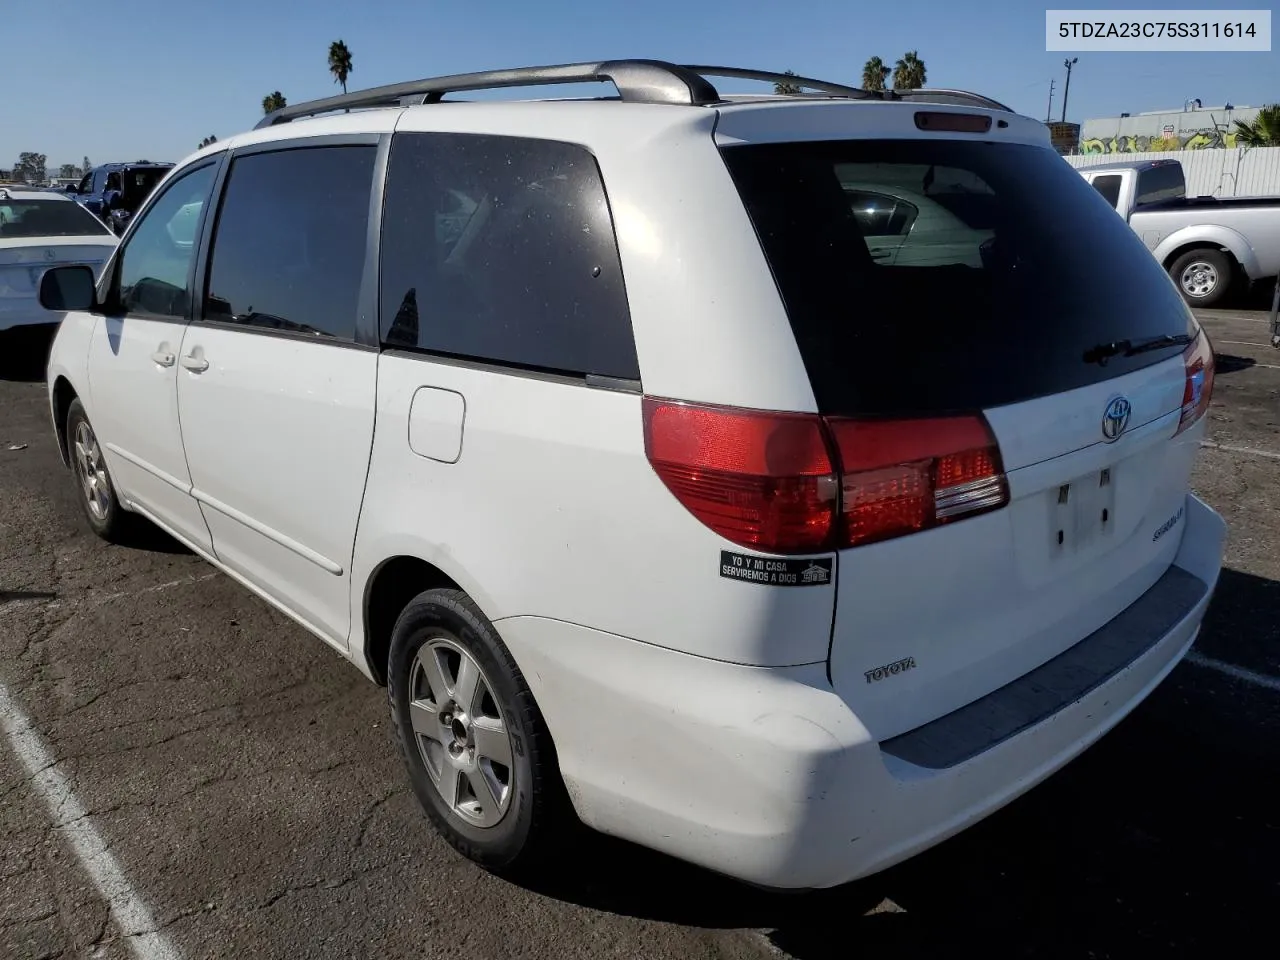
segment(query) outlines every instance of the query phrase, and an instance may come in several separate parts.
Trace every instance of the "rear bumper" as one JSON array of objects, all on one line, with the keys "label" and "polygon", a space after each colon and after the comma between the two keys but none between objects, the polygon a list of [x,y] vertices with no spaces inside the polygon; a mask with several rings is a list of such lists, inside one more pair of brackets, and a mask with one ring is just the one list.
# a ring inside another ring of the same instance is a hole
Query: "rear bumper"
[{"label": "rear bumper", "polygon": [[[836,885],[882,870],[964,829],[1032,787],[1091,745],[1140,703],[1173,668],[1194,640],[1217,581],[1226,527],[1220,517],[1198,499],[1189,495],[1183,539],[1171,574],[1107,627],[1078,644],[1078,656],[1030,685],[1017,681],[979,702],[884,744],[877,743],[827,682],[825,664],[773,669],[741,666],[699,658],[556,621],[518,616],[498,623],[537,698],[557,743],[562,772],[579,816],[589,825],[749,882],[776,888],[818,888]],[[1020,721],[1008,721],[1011,708],[1023,709]]]}]

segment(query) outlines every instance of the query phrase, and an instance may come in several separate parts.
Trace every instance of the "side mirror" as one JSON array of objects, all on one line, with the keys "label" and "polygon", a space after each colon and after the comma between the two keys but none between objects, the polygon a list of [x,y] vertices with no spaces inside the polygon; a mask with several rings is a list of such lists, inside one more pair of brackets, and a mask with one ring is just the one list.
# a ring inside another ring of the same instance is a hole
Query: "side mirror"
[{"label": "side mirror", "polygon": [[91,268],[81,265],[50,268],[42,276],[39,289],[39,302],[44,309],[59,312],[92,310],[96,298],[94,273]]}]

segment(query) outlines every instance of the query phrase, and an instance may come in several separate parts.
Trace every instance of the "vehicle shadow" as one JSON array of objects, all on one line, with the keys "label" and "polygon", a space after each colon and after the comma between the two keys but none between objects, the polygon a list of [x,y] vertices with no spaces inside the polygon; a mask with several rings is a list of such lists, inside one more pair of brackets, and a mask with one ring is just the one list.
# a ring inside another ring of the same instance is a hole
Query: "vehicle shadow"
[{"label": "vehicle shadow", "polygon": [[42,324],[22,327],[0,332],[0,380],[19,382],[40,382],[45,380],[49,354],[58,326]]},{"label": "vehicle shadow", "polygon": [[1239,372],[1254,367],[1257,361],[1253,358],[1215,352],[1215,375],[1226,375]]},{"label": "vehicle shadow", "polygon": [[[936,957],[947,955],[1042,957],[1227,956],[1280,901],[1280,823],[1275,814],[1275,797],[1280,794],[1280,715],[1272,692],[1244,687],[1199,666],[1182,665],[1125,721],[1074,762],[1017,801],[951,840],[881,874],[826,892],[783,894],[760,891],[607,838],[590,838],[536,889],[545,894],[610,912],[702,927],[764,929],[775,946],[798,960],[845,960],[853,956]],[[1248,644],[1274,628],[1274,619],[1260,618],[1249,627],[1257,636],[1241,636],[1242,626],[1214,608],[1201,635]],[[1234,607],[1244,596],[1273,597],[1276,582],[1224,570],[1222,591]]]},{"label": "vehicle shadow", "polygon": [[173,555],[189,555],[193,553],[189,548],[155,525],[141,516],[136,516],[135,521],[129,528],[121,545],[130,549]]}]

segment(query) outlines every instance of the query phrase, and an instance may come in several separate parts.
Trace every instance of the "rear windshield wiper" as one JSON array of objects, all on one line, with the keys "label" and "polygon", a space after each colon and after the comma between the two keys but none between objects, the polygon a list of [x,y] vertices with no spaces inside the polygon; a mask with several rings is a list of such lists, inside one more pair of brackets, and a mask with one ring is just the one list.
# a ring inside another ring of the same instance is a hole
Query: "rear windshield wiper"
[{"label": "rear windshield wiper", "polygon": [[1190,345],[1196,338],[1188,333],[1177,335],[1165,335],[1139,340],[1125,339],[1096,345],[1085,351],[1083,357],[1084,362],[1104,364],[1109,358],[1119,355],[1129,357],[1154,350],[1170,347]]}]

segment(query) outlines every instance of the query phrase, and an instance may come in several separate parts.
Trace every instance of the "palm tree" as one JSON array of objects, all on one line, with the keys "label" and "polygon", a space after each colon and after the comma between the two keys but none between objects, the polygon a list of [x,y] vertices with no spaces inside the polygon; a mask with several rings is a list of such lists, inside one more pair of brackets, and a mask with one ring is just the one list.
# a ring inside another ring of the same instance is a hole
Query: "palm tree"
[{"label": "palm tree", "polygon": [[[774,93],[780,95],[791,95],[800,94],[802,90],[801,86],[787,81],[774,82]],[[785,76],[794,77],[798,75],[793,71],[787,70],[783,72]]]},{"label": "palm tree", "polygon": [[216,136],[210,134],[209,136],[201,140],[199,146],[201,149],[216,142],[217,140]]},{"label": "palm tree", "polygon": [[917,51],[910,51],[897,61],[893,70],[893,88],[900,90],[909,90],[922,88],[925,84],[926,78],[925,64],[918,56]]},{"label": "palm tree", "polygon": [[336,82],[342,86],[343,93],[347,93],[347,80],[353,69],[353,65],[351,53],[343,41],[339,39],[330,45],[328,53],[328,67]]},{"label": "palm tree", "polygon": [[1280,146],[1280,104],[1272,104],[1263,107],[1252,122],[1235,121],[1236,144],[1248,146]]},{"label": "palm tree", "polygon": [[862,87],[869,91],[883,91],[885,87],[885,81],[892,69],[885,65],[879,56],[872,56],[864,66],[862,77]]},{"label": "palm tree", "polygon": [[277,90],[263,98],[262,105],[264,114],[269,114],[279,109],[284,108],[287,104],[286,98]]}]

